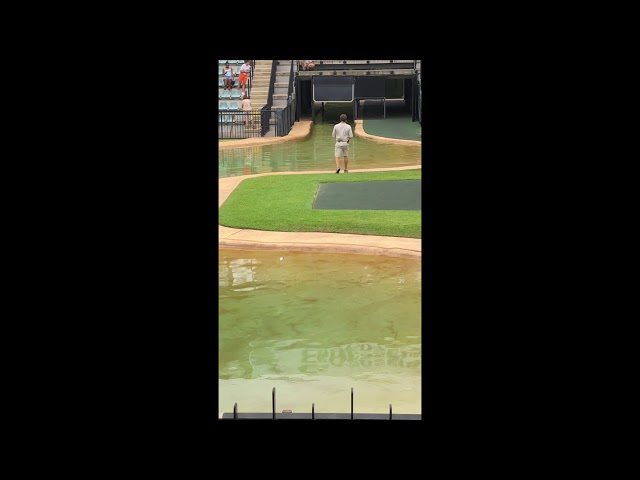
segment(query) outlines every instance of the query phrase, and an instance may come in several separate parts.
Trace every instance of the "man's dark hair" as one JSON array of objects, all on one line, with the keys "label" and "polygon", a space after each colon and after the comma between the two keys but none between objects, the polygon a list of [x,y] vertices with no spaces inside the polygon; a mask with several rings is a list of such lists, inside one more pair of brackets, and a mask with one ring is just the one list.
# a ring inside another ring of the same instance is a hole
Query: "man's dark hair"
[{"label": "man's dark hair", "polygon": [[344,121],[346,122],[347,118],[347,115],[345,114],[341,114],[340,116],[340,120],[341,122]]}]

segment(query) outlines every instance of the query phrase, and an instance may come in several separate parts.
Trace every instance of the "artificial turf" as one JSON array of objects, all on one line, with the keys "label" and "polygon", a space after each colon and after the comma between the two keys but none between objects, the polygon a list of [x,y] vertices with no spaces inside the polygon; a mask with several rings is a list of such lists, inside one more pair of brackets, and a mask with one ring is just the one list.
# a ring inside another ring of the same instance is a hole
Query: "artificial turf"
[{"label": "artificial turf", "polygon": [[241,182],[219,209],[219,224],[227,227],[258,230],[292,232],[325,232],[421,238],[421,211],[411,210],[321,210],[313,209],[313,203],[320,183],[404,180],[421,179],[421,169],[396,171],[337,174],[314,174],[278,175],[250,178]]}]

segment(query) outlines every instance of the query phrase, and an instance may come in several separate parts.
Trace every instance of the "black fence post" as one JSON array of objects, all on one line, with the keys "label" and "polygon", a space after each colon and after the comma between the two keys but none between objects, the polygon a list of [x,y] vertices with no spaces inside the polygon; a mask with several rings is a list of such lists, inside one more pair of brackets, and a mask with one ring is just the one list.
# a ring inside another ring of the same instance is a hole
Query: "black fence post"
[{"label": "black fence post", "polygon": [[272,392],[272,400],[273,416],[274,421],[276,418],[276,395],[275,391],[276,391],[275,387],[273,387]]},{"label": "black fence post", "polygon": [[270,127],[269,117],[270,115],[270,110],[265,110],[265,106],[261,111],[261,136],[264,137],[264,136],[269,129]]},{"label": "black fence post", "polygon": [[354,418],[353,407],[353,386],[351,389],[351,420],[355,419]]},{"label": "black fence post", "polygon": [[238,419],[237,407],[237,403],[234,404],[233,418],[236,420]]}]

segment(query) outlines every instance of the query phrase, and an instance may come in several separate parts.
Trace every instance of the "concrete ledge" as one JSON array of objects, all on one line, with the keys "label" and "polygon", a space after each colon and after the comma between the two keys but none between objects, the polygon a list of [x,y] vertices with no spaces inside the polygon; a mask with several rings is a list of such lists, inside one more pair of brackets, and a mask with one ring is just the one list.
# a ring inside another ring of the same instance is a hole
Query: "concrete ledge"
[{"label": "concrete ledge", "polygon": [[279,250],[309,252],[329,252],[374,255],[383,255],[396,257],[417,258],[421,257],[421,239],[397,237],[311,232],[280,232],[249,230],[227,229],[228,231],[235,230],[224,238],[220,236],[219,243],[220,248],[234,248],[246,250]]}]

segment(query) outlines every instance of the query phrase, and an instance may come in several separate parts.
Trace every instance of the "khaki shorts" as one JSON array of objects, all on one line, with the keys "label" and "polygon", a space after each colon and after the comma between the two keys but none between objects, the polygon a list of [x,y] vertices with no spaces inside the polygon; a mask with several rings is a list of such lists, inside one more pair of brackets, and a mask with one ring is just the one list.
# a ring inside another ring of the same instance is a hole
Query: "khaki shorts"
[{"label": "khaki shorts", "polygon": [[335,149],[335,157],[348,156],[349,154],[349,145],[348,143],[343,146],[338,146],[340,145],[336,144]]}]

